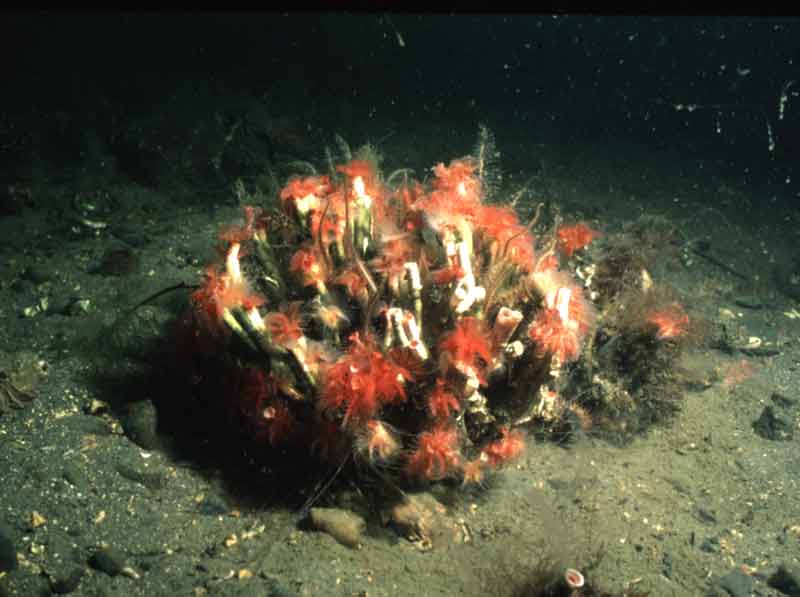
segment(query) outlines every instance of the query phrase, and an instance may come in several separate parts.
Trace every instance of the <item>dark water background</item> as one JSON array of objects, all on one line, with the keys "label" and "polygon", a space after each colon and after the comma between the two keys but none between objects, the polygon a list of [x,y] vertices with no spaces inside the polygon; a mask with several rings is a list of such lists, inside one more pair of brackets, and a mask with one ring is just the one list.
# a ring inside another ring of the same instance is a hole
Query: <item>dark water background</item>
[{"label": "dark water background", "polygon": [[[778,103],[785,85],[798,78],[798,20],[794,18],[552,15],[325,13],[96,14],[47,12],[3,16],[4,89],[1,103],[5,119],[32,128],[51,159],[64,163],[81,153],[76,129],[94,128],[102,138],[113,136],[115,127],[155,110],[167,96],[195,86],[210,90],[220,98],[235,94],[290,99],[292,116],[300,120],[320,106],[343,103],[352,107],[351,121],[377,117],[392,118],[398,127],[408,128],[439,117],[490,120],[496,128],[509,127],[533,140],[553,136],[563,141],[586,139],[677,148],[741,171],[746,168],[768,182],[784,182],[797,152],[798,113],[792,93],[800,90],[798,83],[790,86],[783,120],[779,120]],[[325,122],[333,131],[347,128],[355,122]],[[185,110],[193,110],[189,95],[180,97]],[[770,152],[767,128],[771,129],[776,149]],[[697,110],[677,110],[676,105],[697,106]]]}]

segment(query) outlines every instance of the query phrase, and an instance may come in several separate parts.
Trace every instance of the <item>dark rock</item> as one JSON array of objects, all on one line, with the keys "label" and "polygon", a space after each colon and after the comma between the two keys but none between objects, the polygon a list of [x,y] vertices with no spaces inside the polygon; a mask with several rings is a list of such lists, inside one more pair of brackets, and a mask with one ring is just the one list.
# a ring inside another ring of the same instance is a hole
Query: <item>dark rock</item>
[{"label": "dark rock", "polygon": [[706,239],[698,239],[691,243],[690,248],[695,252],[701,254],[705,254],[709,252],[712,248],[711,242]]},{"label": "dark rock", "polygon": [[65,571],[55,576],[51,576],[50,580],[51,590],[57,594],[68,594],[74,592],[78,587],[84,575],[85,569],[80,566],[71,566]]},{"label": "dark rock", "polygon": [[143,470],[128,463],[117,463],[116,468],[117,472],[123,477],[131,481],[138,483],[147,488],[156,491],[164,488],[167,482],[166,473],[159,470]]},{"label": "dark rock", "polygon": [[800,569],[795,566],[790,566],[784,563],[779,566],[775,573],[772,574],[767,581],[770,587],[774,588],[791,597],[800,597]]},{"label": "dark rock", "polygon": [[16,550],[11,529],[4,524],[0,523],[0,572],[7,572],[16,569],[18,565]]},{"label": "dark rock", "polygon": [[36,265],[32,265],[25,268],[21,274],[22,279],[32,282],[37,285],[49,281],[52,277],[51,272],[43,267]]},{"label": "dark rock", "polygon": [[36,285],[29,280],[19,278],[10,285],[10,290],[23,296],[23,301],[35,300],[36,294]]},{"label": "dark rock", "polygon": [[788,409],[793,407],[798,403],[797,399],[788,397],[783,395],[776,392],[773,392],[770,398],[773,403],[780,408],[784,409]]},{"label": "dark rock", "polygon": [[764,307],[763,303],[759,297],[754,295],[740,295],[734,298],[734,303],[738,306],[743,308],[754,309],[760,309]]},{"label": "dark rock", "polygon": [[763,411],[759,417],[753,424],[754,432],[763,438],[775,441],[783,441],[790,440],[793,435],[792,422],[788,417],[777,414],[774,408],[768,405],[764,407]]},{"label": "dark rock", "polygon": [[697,515],[698,519],[704,523],[709,524],[716,524],[717,520],[714,512],[707,509],[703,507],[699,506],[697,509]]},{"label": "dark rock", "polygon": [[157,411],[154,404],[148,400],[144,400],[130,404],[125,415],[121,420],[123,428],[127,437],[142,448],[146,450],[154,450],[159,448],[162,444],[157,432],[158,420]]},{"label": "dark rock", "polygon": [[753,586],[753,579],[738,569],[735,569],[730,572],[720,579],[720,586],[732,597],[751,597]]},{"label": "dark rock", "polygon": [[111,576],[116,576],[121,573],[125,566],[125,556],[118,550],[111,546],[100,548],[93,553],[89,559],[89,563],[92,568],[103,572]]},{"label": "dark rock", "polygon": [[741,353],[748,356],[759,357],[768,357],[780,355],[781,351],[774,347],[768,346],[761,346],[752,348],[744,347],[740,347],[739,349]]},{"label": "dark rock", "polygon": [[204,498],[198,505],[198,509],[201,514],[213,516],[221,515],[229,513],[231,510],[225,499],[219,496],[209,495]]},{"label": "dark rock", "polygon": [[139,266],[139,257],[134,251],[125,247],[108,250],[103,256],[97,267],[89,272],[107,276],[126,276],[135,272]]},{"label": "dark rock", "polygon": [[709,537],[704,540],[700,545],[700,549],[705,552],[710,553],[718,553],[720,550],[720,545],[719,540],[715,537]]}]

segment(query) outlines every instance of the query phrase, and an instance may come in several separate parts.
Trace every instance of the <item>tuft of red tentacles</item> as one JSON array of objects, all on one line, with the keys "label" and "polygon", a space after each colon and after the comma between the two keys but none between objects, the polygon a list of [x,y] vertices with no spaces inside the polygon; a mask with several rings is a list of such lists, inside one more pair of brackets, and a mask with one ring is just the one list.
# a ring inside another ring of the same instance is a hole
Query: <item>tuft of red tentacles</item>
[{"label": "tuft of red tentacles", "polygon": [[438,480],[447,476],[459,467],[461,459],[459,447],[459,436],[456,428],[440,425],[428,431],[421,433],[418,439],[416,450],[411,454],[406,464],[405,472],[410,477],[430,481]]},{"label": "tuft of red tentacles", "polygon": [[443,361],[443,369],[446,370],[452,366],[466,374],[475,373],[482,385],[486,385],[486,372],[492,359],[491,355],[492,339],[484,321],[474,317],[462,317],[455,325],[454,329],[444,336],[439,345],[440,354]]},{"label": "tuft of red tentacles", "polygon": [[272,312],[267,313],[264,318],[272,340],[277,345],[284,348],[292,348],[299,339],[303,336],[302,321],[300,310],[302,302],[298,301],[294,301],[288,305],[283,306],[280,311]]},{"label": "tuft of red tentacles", "polygon": [[661,309],[654,311],[649,314],[647,319],[648,323],[655,327],[656,333],[656,338],[660,340],[671,339],[686,335],[689,328],[689,317],[679,304],[673,303]]},{"label": "tuft of red tentacles", "polygon": [[344,410],[344,424],[361,423],[374,418],[382,405],[400,402],[406,399],[404,383],[412,378],[410,371],[393,362],[378,349],[374,340],[369,336],[362,340],[357,332],[351,336],[348,351],[327,368],[321,400],[323,407],[329,410]]},{"label": "tuft of red tentacles", "polygon": [[574,252],[588,245],[601,234],[599,232],[591,228],[586,223],[579,223],[569,226],[562,226],[557,230],[558,248],[563,255],[568,258],[572,256]]},{"label": "tuft of red tentacles", "polygon": [[428,407],[431,415],[436,419],[447,419],[451,413],[460,409],[461,405],[458,399],[447,387],[444,379],[438,378],[434,388],[428,398]]}]

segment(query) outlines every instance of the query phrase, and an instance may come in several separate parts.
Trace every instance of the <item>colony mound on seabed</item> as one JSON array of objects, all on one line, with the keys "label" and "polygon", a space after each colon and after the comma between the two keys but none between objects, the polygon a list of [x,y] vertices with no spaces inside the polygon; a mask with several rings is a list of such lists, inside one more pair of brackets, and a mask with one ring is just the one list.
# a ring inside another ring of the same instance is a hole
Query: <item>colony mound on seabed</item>
[{"label": "colony mound on seabed", "polygon": [[216,393],[230,424],[263,446],[264,453],[307,456],[336,463],[348,458],[399,482],[458,479],[470,485],[520,455],[531,433],[576,433],[591,426],[636,432],[678,404],[670,373],[690,327],[685,310],[654,287],[638,248],[604,236],[591,258],[586,247],[600,234],[584,223],[563,226],[555,215],[544,229],[540,208],[530,223],[521,223],[512,207],[488,201],[486,164],[479,155],[436,165],[429,185],[409,179],[407,169],[383,178],[374,148],[366,146],[325,175],[291,177],[280,193],[278,205],[245,207],[243,222],[221,229],[221,260],[208,266],[202,286],[194,292],[183,325],[181,352],[197,388],[207,383],[226,390]]}]

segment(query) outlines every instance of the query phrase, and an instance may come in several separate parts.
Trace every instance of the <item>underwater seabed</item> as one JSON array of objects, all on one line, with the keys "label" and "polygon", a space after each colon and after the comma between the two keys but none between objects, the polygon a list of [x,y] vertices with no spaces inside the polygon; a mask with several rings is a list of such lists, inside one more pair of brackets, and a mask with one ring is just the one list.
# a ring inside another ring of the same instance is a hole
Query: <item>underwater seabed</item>
[{"label": "underwater seabed", "polygon": [[[125,252],[111,234],[85,224],[55,251],[53,217],[25,211],[0,221],[2,227],[33,226],[39,238],[22,256],[6,244],[0,397],[1,466],[0,594],[116,592],[129,595],[203,594],[342,595],[623,595],[780,594],[797,576],[800,512],[798,487],[797,302],[786,291],[796,276],[787,221],[755,210],[759,198],[740,181],[707,175],[647,148],[538,145],[504,149],[502,129],[496,130],[499,172],[506,152],[540,156],[534,171],[506,171],[502,182],[484,175],[471,145],[438,157],[439,173],[415,173],[426,187],[405,204],[387,235],[412,234],[399,265],[386,261],[364,195],[400,197],[409,179],[393,187],[355,147],[349,159],[334,160],[330,185],[345,197],[329,238],[319,238],[296,206],[278,208],[286,234],[267,254],[229,195],[216,210],[171,204],[156,192],[130,182],[104,183],[127,215],[110,226],[129,235]],[[439,218],[416,218],[413,204],[437,193],[458,193],[465,180],[494,205],[506,206],[516,190],[519,236],[495,238]],[[278,275],[284,276],[280,296],[310,313],[280,347],[279,296],[268,296]],[[410,156],[426,133],[422,123],[411,139],[398,132],[378,148],[383,155]],[[558,229],[580,224],[597,234],[564,252]],[[321,366],[296,347],[297,333],[328,346]],[[313,263],[294,256],[303,246],[335,270],[315,279]],[[558,338],[536,315],[547,311],[576,337]],[[189,349],[186,325],[221,326]],[[391,419],[392,442],[368,434],[379,415]],[[364,368],[375,377],[390,371],[381,388],[364,395]],[[505,337],[497,321],[502,307],[520,315]],[[340,309],[348,327],[325,323],[320,306]],[[326,423],[342,440],[322,446],[317,426]],[[328,290],[351,266],[360,284]],[[508,248],[527,233],[534,258]],[[249,286],[226,290],[236,272],[253,277]],[[210,320],[185,319],[187,305],[202,309]],[[358,175],[373,176],[376,187],[350,187]],[[426,444],[426,433],[453,431],[449,439]],[[245,312],[260,308],[269,335]],[[232,263],[231,244],[241,244],[242,268]],[[429,400],[439,387],[452,395],[433,406]],[[411,260],[421,269],[419,289],[409,273]],[[293,423],[273,427],[284,407]],[[241,388],[270,387],[255,398]],[[243,203],[251,203],[253,186],[243,189]],[[225,246],[215,253],[220,225]],[[535,274],[559,270],[545,282]],[[172,290],[139,304],[161,288]]]}]

